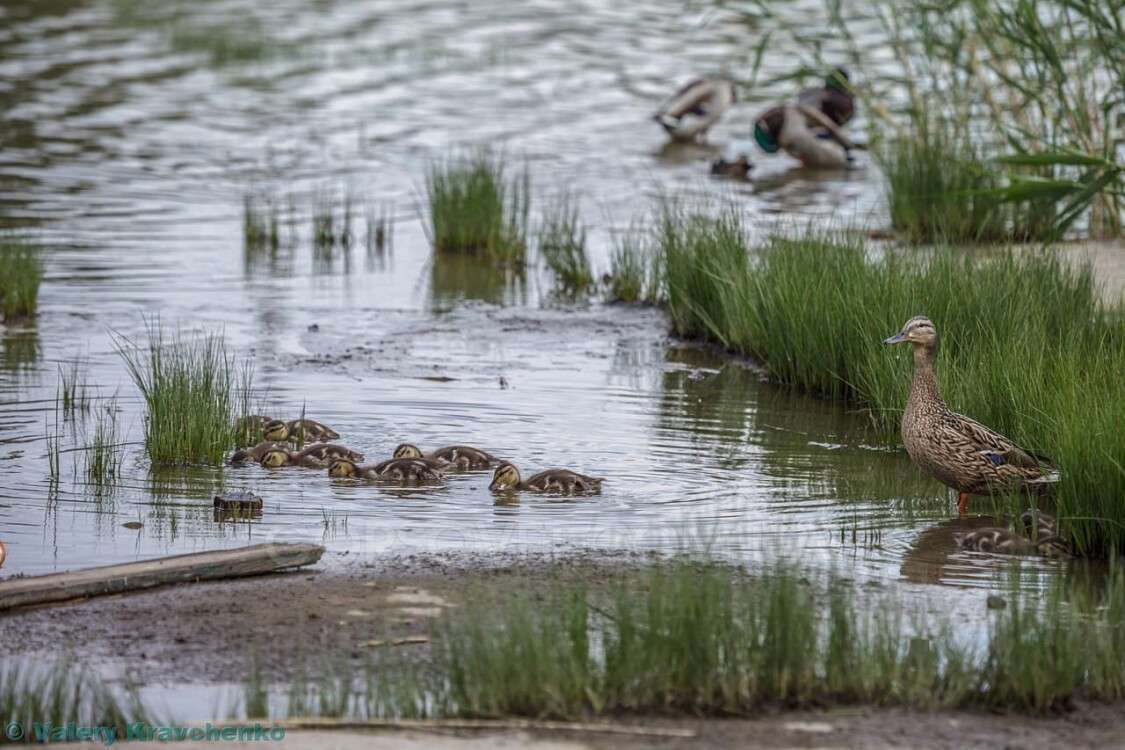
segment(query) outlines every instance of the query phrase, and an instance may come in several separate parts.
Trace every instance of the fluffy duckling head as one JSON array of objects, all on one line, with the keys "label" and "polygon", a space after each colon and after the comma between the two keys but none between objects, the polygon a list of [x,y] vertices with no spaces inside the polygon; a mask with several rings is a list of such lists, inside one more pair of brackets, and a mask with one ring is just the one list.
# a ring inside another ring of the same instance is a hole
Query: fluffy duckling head
[{"label": "fluffy duckling head", "polygon": [[396,448],[393,454],[393,458],[408,458],[415,459],[422,458],[423,454],[419,448],[412,444],[403,443]]},{"label": "fluffy duckling head", "polygon": [[269,441],[280,442],[286,441],[289,437],[290,430],[287,424],[280,420],[274,419],[265,424],[263,428],[264,439]]},{"label": "fluffy duckling head", "polygon": [[358,472],[358,468],[355,462],[346,458],[339,458],[332,461],[328,469],[329,476],[335,478],[352,478],[356,476]]},{"label": "fluffy duckling head", "polygon": [[930,350],[936,349],[937,343],[937,331],[931,320],[925,316],[915,316],[905,323],[899,333],[884,340],[884,344],[891,345],[907,343]]},{"label": "fluffy duckling head", "polygon": [[290,464],[290,455],[287,450],[279,449],[273,449],[265,453],[261,459],[260,464],[267,468],[277,468]]},{"label": "fluffy duckling head", "polygon": [[1058,527],[1057,521],[1051,516],[1041,511],[1033,509],[1029,509],[1022,514],[1021,519],[1022,524],[1027,535],[1034,538],[1042,538],[1057,535]]},{"label": "fluffy duckling head", "polygon": [[493,479],[488,488],[493,491],[501,491],[515,488],[521,483],[521,479],[518,469],[512,464],[508,462],[501,462],[495,471]]}]

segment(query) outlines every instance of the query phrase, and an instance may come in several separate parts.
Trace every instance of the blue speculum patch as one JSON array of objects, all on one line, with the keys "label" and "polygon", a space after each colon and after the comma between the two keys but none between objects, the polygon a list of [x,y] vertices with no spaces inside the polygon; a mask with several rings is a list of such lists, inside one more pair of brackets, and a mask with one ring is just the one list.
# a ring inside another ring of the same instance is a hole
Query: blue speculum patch
[{"label": "blue speculum patch", "polygon": [[1003,456],[995,453],[985,453],[986,456],[996,467],[1005,463]]}]

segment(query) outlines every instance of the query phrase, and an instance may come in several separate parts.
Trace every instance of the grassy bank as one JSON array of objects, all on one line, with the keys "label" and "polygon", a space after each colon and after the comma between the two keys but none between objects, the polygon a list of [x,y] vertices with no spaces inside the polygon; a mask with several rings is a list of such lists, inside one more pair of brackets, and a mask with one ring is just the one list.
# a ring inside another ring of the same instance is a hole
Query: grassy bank
[{"label": "grassy bank", "polygon": [[1119,459],[1125,452],[1125,402],[1120,397],[1119,373],[1125,368],[1125,316],[1119,307],[1102,304],[1090,269],[1072,269],[1051,255],[1002,252],[977,259],[945,249],[924,253],[891,251],[870,258],[862,245],[824,238],[776,239],[752,252],[738,216],[731,212],[708,218],[673,207],[665,207],[653,236],[662,265],[667,308],[677,334],[708,339],[759,360],[773,378],[827,397],[856,401],[868,407],[874,426],[890,441],[895,440],[912,373],[908,353],[885,348],[880,342],[916,313],[933,318],[942,340],[938,366],[939,381],[949,405],[1003,432],[1029,449],[1054,458],[1062,473],[1056,508],[1079,553],[1098,555],[1125,547],[1125,471]]},{"label": "grassy bank", "polygon": [[7,322],[34,315],[37,309],[39,286],[42,278],[43,270],[39,247],[20,239],[0,237],[0,318]]},{"label": "grassy bank", "polygon": [[437,253],[461,253],[481,257],[491,262],[512,266],[523,266],[526,257],[529,201],[530,191],[527,171],[513,177],[502,158],[488,152],[480,152],[472,156],[433,166],[427,175],[426,191],[430,212],[430,230],[431,240]]},{"label": "grassy bank", "polygon": [[[118,728],[119,736],[124,736],[126,727],[135,721],[150,721],[135,694],[131,694],[122,700],[103,683],[70,661],[46,671],[38,665],[28,666],[15,663],[0,668],[0,722],[5,728],[4,742],[35,742],[37,725],[40,731],[49,731],[49,727],[65,727],[68,721],[84,727],[102,726]],[[51,741],[46,737],[39,742]]]},{"label": "grassy bank", "polygon": [[[439,625],[427,660],[393,655],[370,662],[358,676],[348,659],[327,665],[318,681],[298,681],[290,689],[289,715],[481,717],[519,716],[572,719],[629,714],[707,716],[752,716],[770,708],[858,704],[940,708],[1006,709],[1039,714],[1064,707],[1074,698],[1116,701],[1125,697],[1125,578],[1115,572],[1098,596],[1065,600],[1061,584],[1045,594],[1022,595],[1014,579],[1006,607],[993,613],[975,634],[956,631],[952,617],[935,616],[923,606],[913,609],[892,592],[862,599],[850,581],[786,567],[752,576],[717,564],[684,562],[643,568],[609,584],[554,580],[528,591],[509,592],[501,600],[480,591]],[[248,704],[262,705],[261,675],[256,675],[247,688]]]},{"label": "grassy bank", "polygon": [[145,341],[136,342],[117,336],[117,349],[146,404],[145,431],[146,450],[153,464],[221,463],[225,453],[235,446],[237,439],[235,421],[248,412],[250,371],[238,365],[228,352],[222,334],[194,336],[177,333],[168,338],[157,321],[149,324]]}]

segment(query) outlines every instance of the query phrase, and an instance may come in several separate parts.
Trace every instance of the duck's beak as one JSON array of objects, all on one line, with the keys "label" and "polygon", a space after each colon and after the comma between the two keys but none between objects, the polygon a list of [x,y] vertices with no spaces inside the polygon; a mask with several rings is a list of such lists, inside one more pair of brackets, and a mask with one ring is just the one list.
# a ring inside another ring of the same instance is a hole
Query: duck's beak
[{"label": "duck's beak", "polygon": [[489,491],[495,491],[499,489],[499,479],[494,478],[489,486]]},{"label": "duck's beak", "polygon": [[884,340],[883,343],[887,345],[892,345],[902,343],[907,341],[905,335],[900,332]]}]

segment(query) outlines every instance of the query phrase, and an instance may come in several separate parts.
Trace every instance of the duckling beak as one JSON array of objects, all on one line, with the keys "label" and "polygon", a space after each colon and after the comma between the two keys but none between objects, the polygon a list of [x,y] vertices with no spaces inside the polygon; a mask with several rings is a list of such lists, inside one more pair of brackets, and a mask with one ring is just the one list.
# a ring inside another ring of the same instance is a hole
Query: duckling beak
[{"label": "duckling beak", "polygon": [[906,342],[907,340],[904,334],[900,332],[884,340],[883,343],[887,345],[892,345]]}]

